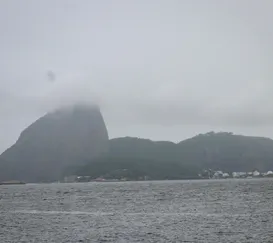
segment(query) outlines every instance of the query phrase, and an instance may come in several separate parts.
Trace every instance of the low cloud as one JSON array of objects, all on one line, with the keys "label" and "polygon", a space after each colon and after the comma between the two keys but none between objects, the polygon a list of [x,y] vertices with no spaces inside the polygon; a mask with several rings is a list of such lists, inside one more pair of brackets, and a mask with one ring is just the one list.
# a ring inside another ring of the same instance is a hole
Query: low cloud
[{"label": "low cloud", "polygon": [[143,1],[136,1],[129,4],[125,1],[103,3],[83,0],[76,4],[69,1],[29,1],[24,2],[6,1],[0,2],[0,30],[1,34],[0,49],[3,62],[0,66],[0,131],[9,142],[0,142],[4,148],[18,137],[19,131],[43,114],[60,107],[80,102],[100,105],[110,132],[114,136],[135,135],[152,137],[163,134],[161,138],[176,140],[177,131],[167,132],[173,127],[186,136],[216,127],[224,130],[233,129],[244,132],[246,125],[252,133],[273,135],[268,127],[273,125],[272,107],[273,101],[273,77],[272,20],[272,1],[222,1],[210,0],[205,3],[188,1],[160,1],[147,3]]}]

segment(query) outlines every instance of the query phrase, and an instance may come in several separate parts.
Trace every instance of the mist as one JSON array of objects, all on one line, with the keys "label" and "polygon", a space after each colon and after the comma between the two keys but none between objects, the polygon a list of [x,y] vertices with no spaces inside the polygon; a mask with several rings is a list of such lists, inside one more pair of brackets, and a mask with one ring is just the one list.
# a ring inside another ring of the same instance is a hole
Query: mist
[{"label": "mist", "polygon": [[178,141],[196,134],[212,130],[219,131],[229,131],[241,134],[273,137],[272,126],[273,122],[272,107],[273,102],[272,63],[273,58],[272,1],[222,1],[210,0],[205,2],[201,1],[112,1],[104,2],[83,0],[78,2],[68,0],[52,1],[40,1],[28,0],[21,2],[15,1],[0,1],[0,31],[2,37],[0,41],[1,60],[0,71],[0,134],[0,151],[4,150],[14,142],[22,130],[42,115],[60,107],[77,103],[96,104],[100,107],[109,131],[110,137],[127,136],[135,136],[161,140]]}]

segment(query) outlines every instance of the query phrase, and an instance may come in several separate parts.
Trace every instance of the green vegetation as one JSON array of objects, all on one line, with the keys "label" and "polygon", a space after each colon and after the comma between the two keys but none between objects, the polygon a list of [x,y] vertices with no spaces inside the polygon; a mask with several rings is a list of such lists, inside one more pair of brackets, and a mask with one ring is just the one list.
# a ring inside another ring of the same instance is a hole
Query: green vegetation
[{"label": "green vegetation", "polygon": [[85,166],[78,167],[71,171],[80,175],[88,175],[94,178],[101,176],[105,178],[118,179],[124,178],[133,179],[140,179],[145,177],[153,179],[179,179],[198,178],[198,174],[205,169],[209,168],[213,170],[221,170],[229,172],[238,171],[252,171],[255,169],[262,171],[273,170],[273,140],[267,138],[251,137],[236,135],[229,133],[217,133],[211,132],[206,134],[201,134],[190,139],[185,140],[177,144],[170,142],[156,142],[146,139],[133,138],[129,137],[112,139],[109,144],[109,151],[108,155],[88,162]]},{"label": "green vegetation", "polygon": [[182,179],[180,178],[188,179],[197,178],[196,169],[190,166],[185,166],[185,165],[169,161],[167,164],[166,161],[154,161],[150,159],[131,157],[112,157],[108,156],[93,161],[84,166],[79,168],[74,171],[77,175],[92,176],[90,177],[94,179],[98,177],[102,177],[106,179],[119,179],[126,178],[132,180],[141,180],[145,178],[162,180],[160,179]]},{"label": "green vegetation", "polygon": [[180,155],[183,160],[186,160],[192,164],[205,168],[210,168],[216,170],[222,170],[230,172],[235,171],[252,171],[256,169],[260,171],[267,171],[273,169],[273,140],[267,138],[243,136],[239,135],[234,135],[230,133],[215,133],[211,132],[206,134],[202,134],[187,140],[178,143]]}]

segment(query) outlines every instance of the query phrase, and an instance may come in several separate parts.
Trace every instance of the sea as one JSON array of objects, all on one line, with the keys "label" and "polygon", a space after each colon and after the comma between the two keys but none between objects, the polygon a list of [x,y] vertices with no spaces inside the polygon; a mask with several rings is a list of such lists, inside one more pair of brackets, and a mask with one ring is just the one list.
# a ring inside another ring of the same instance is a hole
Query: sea
[{"label": "sea", "polygon": [[0,186],[0,243],[38,243],[113,242],[126,242],[130,243],[139,242],[205,242],[209,243],[218,242],[249,242],[273,243],[273,179],[228,179],[226,180],[154,181],[136,182],[100,182],[64,184],[60,183],[48,184],[4,185]]}]

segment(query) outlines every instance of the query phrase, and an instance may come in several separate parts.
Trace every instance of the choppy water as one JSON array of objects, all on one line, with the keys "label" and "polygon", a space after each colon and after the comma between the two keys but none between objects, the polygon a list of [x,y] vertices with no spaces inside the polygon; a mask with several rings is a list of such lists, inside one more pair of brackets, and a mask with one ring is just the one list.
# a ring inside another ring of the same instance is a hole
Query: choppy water
[{"label": "choppy water", "polygon": [[106,242],[204,242],[273,242],[273,180],[254,180],[184,181],[139,182],[95,183],[73,184],[59,184],[0,186],[0,243],[6,243],[31,242],[35,243]]}]

